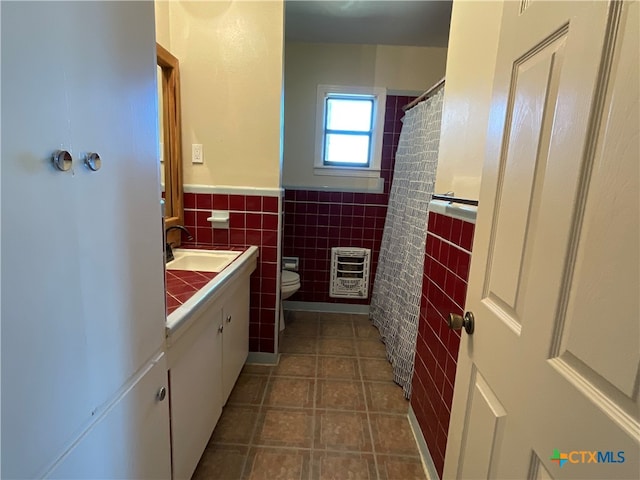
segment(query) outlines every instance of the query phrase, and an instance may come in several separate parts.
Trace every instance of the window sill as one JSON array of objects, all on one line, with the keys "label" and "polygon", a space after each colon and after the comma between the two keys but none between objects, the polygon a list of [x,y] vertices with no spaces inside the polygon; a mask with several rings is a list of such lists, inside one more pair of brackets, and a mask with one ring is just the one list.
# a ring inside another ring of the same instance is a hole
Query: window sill
[{"label": "window sill", "polygon": [[381,173],[380,169],[352,167],[320,167],[316,166],[314,169],[314,175],[319,175],[341,177],[379,178]]}]

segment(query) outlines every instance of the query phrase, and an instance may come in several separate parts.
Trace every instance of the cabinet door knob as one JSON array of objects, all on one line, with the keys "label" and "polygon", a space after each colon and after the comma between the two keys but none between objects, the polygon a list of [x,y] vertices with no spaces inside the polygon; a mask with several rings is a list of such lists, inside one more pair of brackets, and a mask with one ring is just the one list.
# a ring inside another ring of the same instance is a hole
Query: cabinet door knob
[{"label": "cabinet door knob", "polygon": [[224,328],[224,326],[223,325],[219,325],[218,330],[219,333],[222,333]]},{"label": "cabinet door knob", "polygon": [[96,153],[95,152],[91,152],[86,155],[86,156],[84,161],[86,166],[92,171],[96,171],[100,169],[101,165],[101,160],[100,156]]},{"label": "cabinet door knob", "polygon": [[156,395],[157,402],[158,401],[163,401],[166,397],[166,395],[167,391],[165,386],[162,386],[158,391]]},{"label": "cabinet door knob", "polygon": [[231,323],[232,319],[232,316],[230,315],[226,317],[228,318],[226,319],[227,323]]},{"label": "cabinet door knob", "polygon": [[72,156],[68,151],[64,150],[58,150],[53,153],[52,160],[53,163],[56,168],[61,171],[67,171],[71,168],[72,164]]}]

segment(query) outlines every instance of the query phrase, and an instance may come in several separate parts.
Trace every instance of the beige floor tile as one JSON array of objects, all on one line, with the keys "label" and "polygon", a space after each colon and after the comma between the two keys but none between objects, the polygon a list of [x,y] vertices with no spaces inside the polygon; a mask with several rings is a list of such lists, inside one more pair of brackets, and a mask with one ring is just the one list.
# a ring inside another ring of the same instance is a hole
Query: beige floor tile
[{"label": "beige floor tile", "polygon": [[354,379],[359,379],[360,377],[357,359],[349,357],[327,356],[320,356],[318,359],[318,377],[325,378]]},{"label": "beige floor tile", "polygon": [[380,473],[380,480],[427,480],[428,478],[425,472],[422,464],[419,458],[401,457],[386,456],[382,455],[377,455],[378,469]]},{"label": "beige floor tile", "polygon": [[329,321],[323,320],[319,322],[320,328],[320,336],[325,337],[354,338],[354,330],[351,321]]},{"label": "beige floor tile", "polygon": [[355,325],[355,331],[356,337],[363,338],[369,338],[378,339],[380,335],[378,329],[369,322],[368,324],[364,324],[360,323]]},{"label": "beige floor tile", "polygon": [[228,405],[223,410],[222,415],[216,426],[210,443],[223,443],[228,444],[228,443],[248,445],[250,443],[254,429],[259,419],[259,407],[247,406],[240,406]]},{"label": "beige floor tile", "polygon": [[287,336],[286,333],[283,337],[280,351],[281,353],[302,354],[315,354],[317,349],[317,339],[313,337],[299,337]]},{"label": "beige floor tile", "polygon": [[278,365],[274,369],[273,374],[277,376],[289,376],[312,377],[316,377],[316,356],[287,354],[282,354]]},{"label": "beige floor tile", "polygon": [[357,338],[355,342],[358,354],[360,357],[379,358],[386,358],[386,350],[385,346],[379,339],[373,338]]},{"label": "beige floor tile", "polygon": [[312,479],[317,480],[376,480],[377,478],[374,456],[371,454],[355,454],[326,451],[314,451],[312,455]]},{"label": "beige floor tile", "polygon": [[349,412],[329,411],[317,410],[316,415],[315,438],[314,448],[317,449],[350,451],[361,452],[372,452],[372,447],[370,437],[368,420],[365,412]]},{"label": "beige floor tile", "polygon": [[311,448],[313,444],[313,417],[314,415],[312,410],[298,410],[279,408],[267,408],[261,416],[254,440],[254,444],[265,446],[275,446],[299,448]]},{"label": "beige floor tile", "polygon": [[341,322],[351,322],[352,317],[353,315],[348,313],[330,312],[321,312],[318,317],[320,322],[328,321]]},{"label": "beige floor tile", "polygon": [[391,365],[386,358],[360,358],[359,362],[363,380],[392,381],[393,379],[393,370]]},{"label": "beige floor tile", "polygon": [[274,366],[270,365],[250,364],[245,364],[243,368],[241,373],[243,374],[262,375],[266,376],[270,375],[274,367]]},{"label": "beige floor tile", "polygon": [[406,415],[392,415],[370,414],[370,420],[376,453],[382,454],[417,456],[418,452],[417,446],[408,420]]},{"label": "beige floor tile", "polygon": [[365,411],[366,405],[362,391],[362,384],[360,381],[346,380],[322,379],[317,379],[317,386],[316,407],[322,409],[351,410]]},{"label": "beige floor tile", "polygon": [[288,311],[288,315],[289,319],[293,322],[298,321],[317,321],[320,315],[318,312],[296,311]]},{"label": "beige floor tile", "polygon": [[285,321],[285,328],[283,332],[285,336],[317,337],[319,330],[319,323],[315,320],[295,320],[293,318],[290,322]]},{"label": "beige floor tile", "polygon": [[264,402],[264,405],[284,407],[313,408],[313,403],[314,389],[315,379],[282,377],[272,376],[269,382]]},{"label": "beige floor tile", "polygon": [[393,413],[408,414],[409,403],[404,396],[402,387],[392,382],[364,382],[367,407],[370,412]]},{"label": "beige floor tile", "polygon": [[237,480],[241,480],[244,467],[248,454],[249,448],[245,446],[209,445],[205,451],[192,477],[192,480],[210,480],[214,479]]},{"label": "beige floor tile", "polygon": [[347,338],[334,338],[320,337],[317,342],[318,354],[323,355],[355,356],[357,355],[353,339]]},{"label": "beige floor tile", "polygon": [[309,475],[310,452],[301,450],[273,448],[262,448],[253,448],[250,453],[244,478],[248,480],[307,480]]},{"label": "beige floor tile", "polygon": [[269,377],[261,375],[246,374],[242,373],[239,377],[229,397],[228,402],[229,405],[240,404],[244,404],[261,405]]}]

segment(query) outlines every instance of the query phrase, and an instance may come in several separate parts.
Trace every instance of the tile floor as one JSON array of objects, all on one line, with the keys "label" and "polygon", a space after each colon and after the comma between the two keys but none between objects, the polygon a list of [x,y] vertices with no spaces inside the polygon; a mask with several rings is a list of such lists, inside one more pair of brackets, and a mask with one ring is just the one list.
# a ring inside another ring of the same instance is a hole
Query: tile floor
[{"label": "tile floor", "polygon": [[240,376],[192,479],[223,480],[241,479],[246,480],[405,480],[426,479],[407,417],[409,402],[404,399],[401,388],[392,382],[392,372],[376,328],[363,315],[288,312],[286,317],[287,327],[282,338],[280,363],[276,367],[247,365]]}]

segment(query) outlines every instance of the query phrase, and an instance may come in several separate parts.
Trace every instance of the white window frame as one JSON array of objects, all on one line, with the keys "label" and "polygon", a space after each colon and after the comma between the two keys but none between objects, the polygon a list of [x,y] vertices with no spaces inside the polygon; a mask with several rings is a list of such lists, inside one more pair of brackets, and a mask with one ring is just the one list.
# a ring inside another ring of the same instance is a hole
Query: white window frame
[{"label": "white window frame", "polygon": [[[386,97],[386,89],[378,87],[360,87],[325,85],[318,85],[317,90],[314,171],[314,175],[349,176],[371,178],[380,178]],[[325,142],[324,135],[326,99],[330,94],[347,95],[365,95],[373,97],[373,127],[371,137],[369,166],[324,165],[324,148]]]}]

